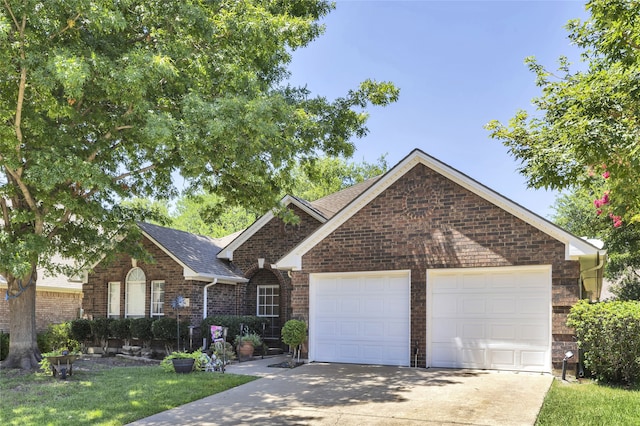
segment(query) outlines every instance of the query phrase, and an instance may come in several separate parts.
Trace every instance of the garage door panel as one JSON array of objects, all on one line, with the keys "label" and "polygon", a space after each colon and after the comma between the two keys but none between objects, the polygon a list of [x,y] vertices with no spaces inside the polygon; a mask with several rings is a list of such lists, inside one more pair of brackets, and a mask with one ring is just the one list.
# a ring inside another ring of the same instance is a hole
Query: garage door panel
[{"label": "garage door panel", "polygon": [[347,274],[343,276],[336,274],[312,274],[310,281],[310,358],[316,361],[402,365],[408,365],[410,357],[410,286],[409,271],[405,272]]},{"label": "garage door panel", "polygon": [[541,351],[530,351],[522,350],[521,353],[521,364],[525,366],[537,366],[543,364],[545,361],[546,353]]},{"label": "garage door panel", "polygon": [[507,314],[511,316],[518,311],[517,307],[516,298],[514,297],[504,298],[506,297],[497,297],[489,300],[489,312],[496,314]]},{"label": "garage door panel", "polygon": [[492,340],[506,340],[515,341],[518,337],[518,333],[516,325],[512,324],[489,324],[489,331],[490,329],[489,335]]},{"label": "garage door panel", "polygon": [[486,337],[485,332],[485,324],[469,323],[463,323],[461,329],[457,335],[465,339],[483,339]]},{"label": "garage door panel", "polygon": [[450,270],[428,271],[429,323],[429,346],[430,365],[436,367],[487,368],[550,372],[551,288],[550,266],[539,267],[513,268],[506,271],[499,271],[495,268],[473,270]]}]

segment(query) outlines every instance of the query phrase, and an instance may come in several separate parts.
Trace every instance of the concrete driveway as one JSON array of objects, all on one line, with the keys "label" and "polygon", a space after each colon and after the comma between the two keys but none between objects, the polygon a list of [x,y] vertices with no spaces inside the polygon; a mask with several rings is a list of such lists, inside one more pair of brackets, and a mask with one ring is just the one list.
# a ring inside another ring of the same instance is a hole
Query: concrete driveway
[{"label": "concrete driveway", "polygon": [[[395,367],[313,363],[293,369],[252,369],[248,363],[231,370],[235,372],[260,374],[264,371],[263,378],[195,402],[137,421],[133,425],[360,425],[533,425],[545,396],[553,379],[551,375],[473,370],[399,368]],[[270,360],[261,360],[265,366]]]}]

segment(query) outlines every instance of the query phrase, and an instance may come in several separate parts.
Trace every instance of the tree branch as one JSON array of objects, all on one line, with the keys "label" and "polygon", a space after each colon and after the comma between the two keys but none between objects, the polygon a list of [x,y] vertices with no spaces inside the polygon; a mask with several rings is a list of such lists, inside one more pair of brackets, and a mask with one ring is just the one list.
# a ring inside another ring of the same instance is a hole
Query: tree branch
[{"label": "tree branch", "polygon": [[115,183],[116,182],[130,176],[145,173],[156,168],[158,166],[154,164],[151,165],[134,171],[133,171],[121,174],[122,175],[117,176],[112,179]]},{"label": "tree branch", "polygon": [[81,15],[79,12],[74,19],[67,20],[67,26],[61,30],[57,33],[51,35],[49,39],[53,39],[58,36],[62,34],[68,30],[74,27],[77,20]]},{"label": "tree branch", "polygon": [[1,200],[0,198],[0,206],[2,210],[3,224],[3,225],[5,229],[11,226],[11,224],[8,206],[7,207],[6,199],[2,198]]},{"label": "tree branch", "polygon": [[12,19],[17,30],[21,29],[20,28],[18,21],[13,12],[10,5],[9,6],[8,0],[4,0],[5,7],[6,9],[9,13]]}]

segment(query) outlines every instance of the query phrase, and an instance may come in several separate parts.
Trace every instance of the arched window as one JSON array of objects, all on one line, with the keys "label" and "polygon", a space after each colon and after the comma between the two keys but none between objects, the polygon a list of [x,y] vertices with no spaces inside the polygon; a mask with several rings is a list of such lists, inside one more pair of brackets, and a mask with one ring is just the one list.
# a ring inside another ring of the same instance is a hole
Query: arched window
[{"label": "arched window", "polygon": [[126,284],[125,317],[134,318],[145,317],[146,307],[146,277],[144,271],[137,267],[130,270],[126,278]]}]

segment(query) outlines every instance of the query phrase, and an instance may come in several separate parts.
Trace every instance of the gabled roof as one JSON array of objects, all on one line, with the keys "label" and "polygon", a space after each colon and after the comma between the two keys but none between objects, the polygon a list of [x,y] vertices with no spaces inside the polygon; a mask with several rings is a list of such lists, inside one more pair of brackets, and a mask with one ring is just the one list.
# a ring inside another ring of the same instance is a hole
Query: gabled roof
[{"label": "gabled roof", "polygon": [[216,239],[147,223],[139,222],[138,224],[144,235],[184,268],[185,279],[209,282],[216,280],[235,283],[248,281],[239,271],[227,262],[216,257],[226,242],[228,237],[221,239]]},{"label": "gabled roof", "polygon": [[[237,249],[249,239],[264,226],[272,220],[276,215],[276,210],[268,212],[259,218],[251,225],[243,231],[241,233],[238,237],[221,250],[217,256],[220,259],[224,259],[233,260],[233,252]],[[294,205],[301,209],[321,223],[326,222],[327,218],[319,211],[312,206],[306,201],[293,196],[287,195],[281,200],[280,204],[286,207]]]},{"label": "gabled roof", "polygon": [[[379,176],[367,180],[332,194],[311,202],[295,196],[287,195],[281,200],[280,204],[285,206],[294,205],[298,207],[320,222],[324,223],[355,198],[377,181]],[[275,217],[276,210],[267,213],[258,219],[218,254],[218,258],[232,260],[234,251],[242,245],[258,231]]]},{"label": "gabled roof", "polygon": [[577,259],[583,256],[594,256],[603,253],[596,246],[585,240],[577,237],[538,215],[455,169],[427,154],[421,150],[416,149],[361,193],[328,221],[320,227],[276,263],[277,268],[297,270],[301,269],[302,257],[305,254],[355,214],[362,208],[403,176],[415,166],[421,164],[429,168],[513,215],[552,237],[565,244],[565,259]]},{"label": "gabled roof", "polygon": [[372,185],[381,177],[381,175],[369,179],[337,192],[314,201],[309,204],[321,212],[327,218],[331,218],[339,211]]}]

